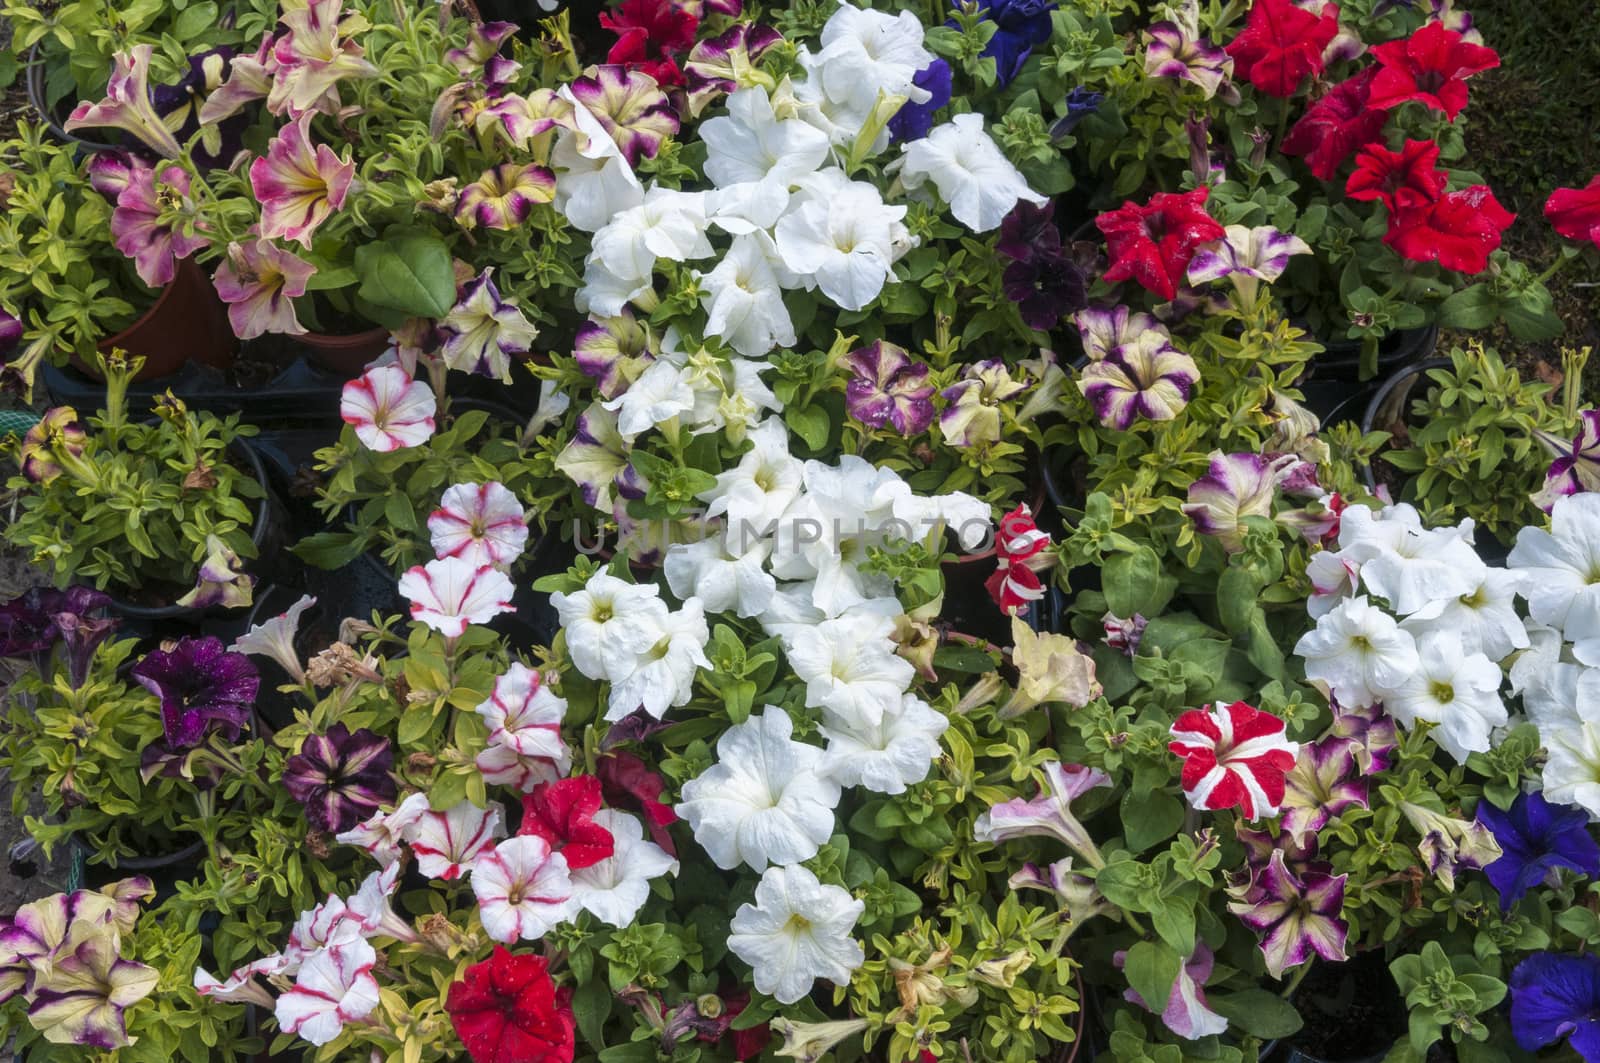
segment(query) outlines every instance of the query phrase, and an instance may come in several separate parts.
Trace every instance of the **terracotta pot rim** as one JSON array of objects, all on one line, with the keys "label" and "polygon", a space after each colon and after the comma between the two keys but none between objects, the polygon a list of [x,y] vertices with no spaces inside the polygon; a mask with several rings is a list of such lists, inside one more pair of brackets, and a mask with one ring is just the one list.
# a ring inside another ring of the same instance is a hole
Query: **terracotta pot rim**
[{"label": "terracotta pot rim", "polygon": [[[123,345],[122,341],[157,313],[170,299],[177,285],[177,277],[175,273],[174,280],[162,286],[154,302],[136,317],[134,321],[113,336],[103,339],[96,344],[96,349],[103,353],[109,353],[115,348]],[[205,283],[209,282],[197,265],[189,258],[179,260],[176,267],[177,271],[188,271],[199,275],[198,279]]]},{"label": "terracotta pot rim", "polygon": [[340,334],[309,331],[289,338],[313,347],[328,350],[346,349],[368,345],[380,337],[386,339],[390,334],[388,329],[380,325],[361,332]]}]

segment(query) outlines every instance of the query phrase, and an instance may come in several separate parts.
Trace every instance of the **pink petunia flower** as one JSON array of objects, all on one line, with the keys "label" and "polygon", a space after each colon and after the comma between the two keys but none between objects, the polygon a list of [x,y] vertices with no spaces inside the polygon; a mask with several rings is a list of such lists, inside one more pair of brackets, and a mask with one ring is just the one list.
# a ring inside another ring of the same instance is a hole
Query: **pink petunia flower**
[{"label": "pink petunia flower", "polygon": [[298,320],[292,300],[305,294],[308,283],[315,272],[315,266],[268,240],[259,239],[249,244],[230,243],[227,260],[218,268],[213,280],[218,296],[227,304],[230,323],[238,339],[250,339],[269,333],[299,335],[307,331]]},{"label": "pink petunia flower", "polygon": [[424,382],[414,380],[398,365],[386,365],[370,369],[345,385],[342,391],[340,410],[342,420],[353,427],[358,438],[368,448],[381,453],[419,445],[430,439],[435,430],[436,399],[430,387]]},{"label": "pink petunia flower", "polygon": [[187,235],[173,223],[162,219],[163,199],[188,197],[190,187],[190,176],[178,166],[165,166],[160,171],[141,165],[134,165],[127,175],[127,182],[118,195],[111,217],[110,230],[115,246],[132,261],[141,280],[153,287],[163,287],[176,276],[177,262],[206,247],[210,241],[197,235]]},{"label": "pink petunia flower", "polygon": [[486,623],[496,615],[516,611],[510,600],[515,592],[511,581],[505,574],[487,565],[479,566],[459,558],[444,558],[413,567],[402,576],[399,582],[399,592],[409,600],[412,618],[451,638],[459,637],[469,625]]},{"label": "pink petunia flower", "polygon": [[1192,807],[1202,810],[1221,810],[1238,806],[1245,820],[1276,815],[1285,793],[1285,774],[1295,766],[1299,745],[1286,739],[1284,720],[1242,702],[1218,704],[1213,712],[1197,709],[1183,712],[1172,725],[1169,751],[1185,759],[1180,782]]},{"label": "pink petunia flower", "polygon": [[426,811],[406,833],[417,862],[418,871],[429,878],[450,881],[458,879],[469,869],[478,855],[505,835],[502,806],[492,801],[488,809],[480,808],[469,801],[463,801],[445,812]]},{"label": "pink petunia flower", "polygon": [[491,481],[483,484],[458,483],[444,492],[438,509],[432,513],[427,522],[433,548],[439,558],[457,557],[477,565],[508,566],[523,553],[529,535],[525,514],[514,493],[500,483]]},{"label": "pink petunia flower", "polygon": [[543,684],[540,673],[516,661],[495,682],[490,697],[475,708],[489,731],[489,743],[507,746],[520,755],[547,759],[555,763],[563,775],[570,765],[570,753],[560,734],[560,728],[568,703]]},{"label": "pink petunia flower", "polygon": [[328,145],[312,145],[310,130],[311,114],[306,114],[284,126],[268,145],[267,154],[254,160],[249,173],[252,190],[262,209],[260,236],[295,240],[310,249],[313,232],[335,211],[342,207],[354,181],[355,162],[338,157]]},{"label": "pink petunia flower", "polygon": [[271,113],[297,119],[316,110],[332,113],[339,109],[337,82],[349,77],[373,77],[380,71],[364,57],[362,46],[350,37],[360,12],[344,17],[341,0],[310,0],[292,10],[286,10],[279,21],[285,30],[272,42],[273,77],[266,105]]},{"label": "pink petunia flower", "polygon": [[152,44],[139,44],[128,51],[115,54],[106,97],[98,103],[80,102],[65,121],[65,130],[72,131],[81,128],[118,128],[129,132],[151,147],[161,158],[172,159],[182,155],[182,148],[155,110],[148,85],[149,67],[154,48]]},{"label": "pink petunia flower", "polygon": [[335,1039],[346,1024],[365,1019],[379,1004],[379,988],[373,972],[377,957],[373,947],[364,940],[358,939],[330,946],[311,955],[301,967],[294,986],[278,997],[275,1013],[281,1032],[298,1036],[315,1045],[323,1045]]}]

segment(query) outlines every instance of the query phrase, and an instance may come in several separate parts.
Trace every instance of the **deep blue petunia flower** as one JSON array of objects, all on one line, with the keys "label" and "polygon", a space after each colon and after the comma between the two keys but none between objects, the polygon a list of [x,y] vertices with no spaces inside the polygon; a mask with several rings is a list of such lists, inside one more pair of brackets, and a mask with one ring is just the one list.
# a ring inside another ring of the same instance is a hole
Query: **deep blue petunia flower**
[{"label": "deep blue petunia flower", "polygon": [[1053,139],[1059,140],[1069,135],[1082,120],[1097,112],[1105,97],[1104,93],[1090,90],[1083,86],[1078,86],[1071,90],[1065,100],[1066,114],[1055,122],[1051,127],[1050,132]]},{"label": "deep blue petunia flower", "polygon": [[1522,1049],[1532,1052],[1567,1036],[1572,1049],[1589,1063],[1600,1063],[1600,955],[1569,956],[1548,952],[1532,954],[1513,971],[1510,981],[1511,1005],[1510,1016],[1513,1035]]},{"label": "deep blue petunia flower", "polygon": [[926,137],[932,129],[934,113],[949,103],[952,95],[952,71],[944,58],[935,58],[931,63],[916,74],[913,80],[914,85],[929,92],[931,98],[923,103],[906,102],[890,120],[888,126],[893,142],[902,143]]},{"label": "deep blue petunia flower", "polygon": [[1588,815],[1580,809],[1550,803],[1539,793],[1523,793],[1516,798],[1509,811],[1502,811],[1485,801],[1478,803],[1477,820],[1492,831],[1502,850],[1502,857],[1486,867],[1485,872],[1500,895],[1503,910],[1507,910],[1529,890],[1544,881],[1556,868],[1565,867],[1589,876],[1600,875],[1600,848],[1588,831]]},{"label": "deep blue petunia flower", "polygon": [[[1054,30],[1050,14],[1057,6],[1054,0],[979,0],[987,8],[983,16],[996,24],[996,30],[981,55],[995,60],[998,85],[1003,88],[1017,76],[1033,48],[1049,40]],[[952,6],[959,6],[962,0],[952,0]],[[955,26],[953,20],[946,25]]]}]

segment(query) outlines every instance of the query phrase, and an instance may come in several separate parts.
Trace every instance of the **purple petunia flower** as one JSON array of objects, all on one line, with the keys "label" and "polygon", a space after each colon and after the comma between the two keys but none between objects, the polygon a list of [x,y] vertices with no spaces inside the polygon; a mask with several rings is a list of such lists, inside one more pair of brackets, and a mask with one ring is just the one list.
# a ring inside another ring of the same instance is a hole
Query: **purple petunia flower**
[{"label": "purple petunia flower", "polygon": [[1555,457],[1548,470],[1543,488],[1532,499],[1548,514],[1559,498],[1573,494],[1600,490],[1600,411],[1581,411],[1578,432],[1570,442],[1542,431],[1535,431],[1536,436]]},{"label": "purple petunia flower", "polygon": [[1315,839],[1317,832],[1350,808],[1368,808],[1368,789],[1357,764],[1356,749],[1359,743],[1352,739],[1331,734],[1315,742],[1302,745],[1294,768],[1287,773],[1280,828],[1298,844],[1303,844],[1308,835]]},{"label": "purple petunia flower", "polygon": [[1356,709],[1343,707],[1335,699],[1331,704],[1333,719],[1328,735],[1354,739],[1357,743],[1354,753],[1362,775],[1369,775],[1386,771],[1398,745],[1398,731],[1394,721],[1379,704]]},{"label": "purple petunia flower", "polygon": [[166,743],[173,749],[194,748],[213,730],[233,741],[248,721],[259,686],[259,675],[253,663],[244,655],[227,652],[219,638],[207,636],[202,638],[182,637],[171,649],[152,651],[131,670],[132,678],[160,698]]},{"label": "purple petunia flower", "polygon": [[1025,261],[1040,255],[1054,256],[1061,251],[1060,232],[1054,221],[1054,201],[1047,201],[1042,207],[1025,200],[1020,200],[1002,220],[995,248],[997,253],[1014,261]]},{"label": "purple petunia flower", "polygon": [[1077,86],[1069,92],[1064,102],[1066,113],[1051,125],[1050,134],[1053,141],[1059,142],[1071,134],[1079,123],[1097,112],[1104,101],[1105,93],[1091,90],[1084,86]]},{"label": "purple petunia flower", "polygon": [[610,318],[591,318],[579,326],[574,343],[573,357],[579,369],[596,382],[598,393],[605,399],[612,399],[623,393],[659,352],[659,345],[649,328],[639,322],[629,307],[624,306],[618,316]]},{"label": "purple petunia flower", "polygon": [[364,727],[351,733],[343,723],[334,725],[325,735],[312,735],[305,740],[299,752],[285,763],[282,781],[289,793],[304,806],[308,823],[317,830],[336,833],[348,831],[384,805],[393,804],[397,797],[397,787],[390,773],[393,766],[393,751],[389,740]]},{"label": "purple petunia flower", "polygon": [[1315,954],[1331,962],[1344,962],[1348,926],[1341,917],[1347,876],[1309,869],[1297,874],[1288,868],[1283,851],[1275,849],[1268,863],[1255,877],[1250,900],[1230,902],[1228,909],[1258,934],[1268,972],[1277,979]]},{"label": "purple petunia flower", "polygon": [[[996,29],[982,52],[982,57],[994,59],[997,82],[1002,89],[1017,77],[1033,48],[1048,41],[1053,33],[1051,14],[1057,6],[1054,0],[985,0],[984,18],[995,23]],[[959,6],[961,0],[952,0],[952,6]],[[956,24],[952,21],[946,24],[952,27]]]},{"label": "purple petunia flower", "polygon": [[917,72],[913,79],[914,87],[926,90],[931,97],[923,103],[906,102],[887,123],[894,144],[925,138],[932,131],[934,114],[949,103],[952,95],[952,71],[944,58],[935,58],[932,63]]},{"label": "purple petunia flower", "polygon": [[1492,831],[1503,855],[1484,869],[1500,896],[1502,909],[1508,911],[1529,889],[1554,878],[1557,868],[1566,867],[1588,876],[1600,875],[1600,848],[1588,831],[1588,814],[1579,808],[1551,803],[1540,793],[1520,793],[1506,812],[1483,800],[1477,805],[1477,821]]},{"label": "purple petunia flower", "polygon": [[1016,304],[1023,321],[1031,328],[1046,332],[1056,326],[1063,317],[1087,306],[1087,279],[1081,268],[1065,255],[1039,255],[1027,260],[1012,262],[1002,275],[1003,290],[1007,298]]},{"label": "purple petunia flower", "polygon": [[1170,421],[1186,407],[1200,376],[1198,367],[1191,357],[1172,346],[1162,333],[1151,330],[1142,333],[1101,360],[1092,363],[1082,371],[1078,385],[1103,425],[1120,430],[1128,430],[1137,420]]},{"label": "purple petunia flower", "polygon": [[1572,1049],[1588,1063],[1600,1062],[1600,955],[1566,956],[1550,952],[1540,952],[1530,956],[1517,966],[1510,979],[1511,1008],[1510,1019],[1513,1033],[1519,1045],[1531,1053],[1566,1037]]},{"label": "purple petunia flower", "polygon": [[880,340],[849,353],[843,360],[851,375],[846,388],[847,411],[852,418],[870,427],[879,428],[890,425],[903,436],[915,435],[927,430],[935,414],[932,399],[934,388],[927,381],[931,370],[928,366],[913,359],[906,350],[892,343]]},{"label": "purple petunia flower", "polygon": [[118,626],[119,620],[95,615],[110,602],[109,596],[90,588],[78,586],[63,591],[54,589],[33,589],[10,601],[0,604],[0,657],[32,657],[38,669],[44,671],[44,659],[59,642],[66,650],[72,687],[77,690],[85,682],[90,662],[96,649]]}]

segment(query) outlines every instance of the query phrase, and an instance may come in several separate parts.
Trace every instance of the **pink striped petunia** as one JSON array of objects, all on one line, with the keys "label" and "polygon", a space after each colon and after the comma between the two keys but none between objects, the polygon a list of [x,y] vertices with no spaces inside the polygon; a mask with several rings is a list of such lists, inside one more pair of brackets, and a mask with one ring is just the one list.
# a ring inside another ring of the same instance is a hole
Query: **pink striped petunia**
[{"label": "pink striped petunia", "polygon": [[342,207],[354,180],[355,164],[338,156],[328,145],[313,145],[310,132],[311,114],[307,113],[283,127],[268,146],[267,153],[253,162],[249,174],[252,191],[262,208],[261,237],[293,239],[310,249],[314,231],[335,211]]},{"label": "pink striped petunia", "polygon": [[433,512],[427,522],[433,548],[437,556],[461,558],[476,565],[507,566],[523,553],[529,535],[525,513],[514,493],[500,483],[492,481],[483,484],[461,483],[448,488],[441,497],[440,508]]}]

